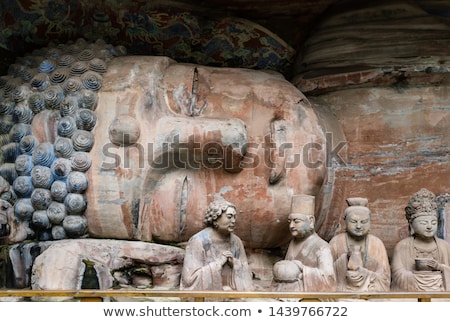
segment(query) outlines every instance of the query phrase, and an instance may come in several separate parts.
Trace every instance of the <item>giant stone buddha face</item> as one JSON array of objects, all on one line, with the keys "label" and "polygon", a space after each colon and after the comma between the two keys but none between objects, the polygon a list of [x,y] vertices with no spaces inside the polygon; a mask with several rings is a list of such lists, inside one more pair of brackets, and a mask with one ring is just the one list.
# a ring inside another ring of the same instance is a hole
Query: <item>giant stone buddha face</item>
[{"label": "giant stone buddha face", "polygon": [[[3,151],[5,161],[1,170],[13,186],[16,178],[26,176],[19,182],[30,183],[29,188],[16,184],[33,209],[22,220],[35,220],[35,225],[30,225],[40,240],[89,237],[166,242],[182,242],[203,228],[204,211],[217,194],[237,205],[238,219],[235,232],[251,248],[277,247],[291,238],[286,223],[293,194],[315,195],[320,201],[320,192],[326,176],[326,136],[318,117],[304,95],[278,73],[234,68],[220,68],[178,63],[168,57],[131,56],[111,54],[111,48],[100,43],[75,51],[74,45],[51,48],[40,56],[39,70],[18,66],[23,79],[19,85],[13,76],[2,79],[3,89],[11,88],[2,104],[2,120],[12,123],[5,134],[10,142]],[[45,182],[36,175],[36,166],[45,168]],[[15,117],[10,116],[19,106],[24,110]],[[25,79],[25,73],[35,71],[29,78]]]},{"label": "giant stone buddha face", "polygon": [[[93,150],[99,157],[93,160],[95,164],[89,183],[96,189],[88,197],[88,216],[92,232],[99,235],[133,236],[139,239],[172,242],[184,241],[202,228],[203,213],[216,194],[237,205],[238,219],[235,232],[251,247],[275,247],[285,242],[289,237],[286,219],[290,211],[291,197],[295,194],[317,195],[325,175],[325,134],[320,126],[316,115],[306,99],[298,90],[277,73],[239,69],[218,68],[176,63],[170,59],[159,57],[126,57],[114,60],[110,65],[99,99],[98,109],[101,119],[95,131],[96,145]],[[119,228],[112,214],[119,219]]]}]

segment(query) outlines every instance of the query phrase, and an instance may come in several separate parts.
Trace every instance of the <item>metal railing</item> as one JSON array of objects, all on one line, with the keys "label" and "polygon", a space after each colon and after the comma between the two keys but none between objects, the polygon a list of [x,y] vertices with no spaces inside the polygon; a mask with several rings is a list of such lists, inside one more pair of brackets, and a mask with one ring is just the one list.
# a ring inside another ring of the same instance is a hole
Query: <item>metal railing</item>
[{"label": "metal railing", "polygon": [[0,289],[0,298],[14,297],[31,298],[40,297],[50,299],[54,297],[69,297],[77,299],[81,301],[102,301],[107,298],[122,297],[132,298],[133,297],[178,298],[182,301],[196,301],[201,302],[207,300],[211,300],[220,301],[232,299],[240,300],[249,299],[297,299],[300,301],[328,301],[351,300],[415,300],[419,302],[429,302],[434,299],[439,300],[450,300],[450,292],[425,292],[421,293],[411,292],[358,293],[340,293],[336,292],[326,293],[319,293],[279,292],[236,292],[214,291],[193,291],[165,290],[115,290],[111,289],[105,290],[42,290],[20,289]]}]

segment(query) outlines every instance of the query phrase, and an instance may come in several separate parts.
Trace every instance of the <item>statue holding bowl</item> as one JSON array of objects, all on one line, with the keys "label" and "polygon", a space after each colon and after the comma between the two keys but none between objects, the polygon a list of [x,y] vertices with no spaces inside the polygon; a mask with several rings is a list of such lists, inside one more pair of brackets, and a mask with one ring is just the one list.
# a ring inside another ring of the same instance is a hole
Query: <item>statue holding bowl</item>
[{"label": "statue holding bowl", "polygon": [[436,291],[450,291],[450,244],[444,240],[435,236],[438,228],[437,206],[435,194],[426,189],[422,189],[412,196],[405,210],[410,229],[411,235],[397,243],[394,250],[391,267],[392,271],[392,282],[391,289],[398,291],[425,291],[429,292]]}]

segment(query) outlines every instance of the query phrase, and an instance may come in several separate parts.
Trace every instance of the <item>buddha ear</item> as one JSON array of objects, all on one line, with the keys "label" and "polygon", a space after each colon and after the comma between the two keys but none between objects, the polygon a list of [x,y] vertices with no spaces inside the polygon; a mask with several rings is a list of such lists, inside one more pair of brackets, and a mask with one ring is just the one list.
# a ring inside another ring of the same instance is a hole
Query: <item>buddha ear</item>
[{"label": "buddha ear", "polygon": [[409,231],[411,236],[413,236],[415,234],[414,229],[411,223],[409,225]]}]

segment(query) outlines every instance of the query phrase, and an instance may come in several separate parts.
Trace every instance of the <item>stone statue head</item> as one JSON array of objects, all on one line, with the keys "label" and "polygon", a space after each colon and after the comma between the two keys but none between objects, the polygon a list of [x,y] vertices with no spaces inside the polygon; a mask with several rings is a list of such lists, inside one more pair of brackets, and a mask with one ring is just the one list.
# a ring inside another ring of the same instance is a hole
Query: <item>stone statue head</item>
[{"label": "stone statue head", "polygon": [[213,201],[209,204],[205,213],[204,220],[204,224],[208,227],[214,227],[216,222],[223,214],[227,212],[228,208],[233,208],[235,213],[237,207],[233,204],[222,198],[218,198]]},{"label": "stone statue head", "polygon": [[[173,243],[186,241],[203,226],[203,211],[217,194],[239,206],[241,224],[235,231],[249,246],[254,248],[279,247],[290,240],[285,223],[292,196],[296,194],[316,195],[319,207],[324,197],[322,187],[326,182],[329,164],[327,156],[332,140],[327,134],[323,117],[297,88],[279,73],[233,68],[223,68],[182,63],[160,56],[132,56],[101,41],[91,44],[81,40],[74,44],[58,45],[58,63],[43,58],[55,52],[53,47],[45,48],[21,61],[27,69],[26,80],[8,75],[0,79],[5,95],[0,97],[0,132],[5,144],[0,153],[5,163],[0,165],[0,173],[7,174],[9,184],[31,201],[36,217],[43,218],[53,201],[64,205],[66,211],[63,220],[49,221],[38,227],[28,225],[39,240],[94,237]],[[19,121],[12,117],[13,110],[21,113]],[[76,48],[80,56],[67,55]]]},{"label": "stone statue head", "polygon": [[438,226],[437,206],[436,197],[434,193],[425,188],[423,188],[412,195],[405,209],[405,215],[408,222],[411,235],[416,235],[424,237],[432,237],[436,234]]},{"label": "stone statue head", "polygon": [[314,196],[304,195],[296,195],[292,197],[291,212],[288,217],[289,229],[293,238],[302,239],[307,237],[313,233],[315,228],[314,205],[315,200]]},{"label": "stone statue head", "polygon": [[351,237],[356,239],[363,238],[369,233],[370,227],[370,219],[371,213],[370,209],[366,207],[368,200],[365,198],[348,198],[347,201],[348,206],[344,212],[344,220],[346,227],[346,231]]}]

